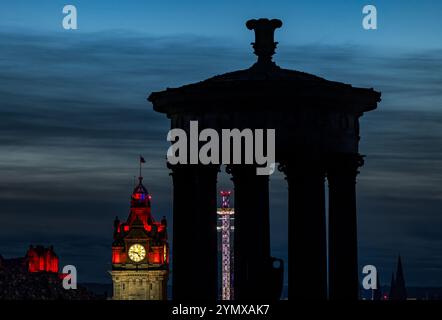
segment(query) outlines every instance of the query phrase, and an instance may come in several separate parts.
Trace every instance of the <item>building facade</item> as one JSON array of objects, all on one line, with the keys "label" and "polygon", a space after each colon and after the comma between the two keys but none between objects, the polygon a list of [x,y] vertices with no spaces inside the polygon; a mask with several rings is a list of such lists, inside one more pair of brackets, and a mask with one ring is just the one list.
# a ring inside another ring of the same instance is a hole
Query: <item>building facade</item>
[{"label": "building facade", "polygon": [[147,190],[142,183],[143,179],[140,175],[139,182],[132,193],[130,213],[126,222],[121,222],[117,217],[114,222],[114,241],[112,245],[112,271],[110,271],[113,283],[113,300],[167,300],[167,287],[169,268],[169,248],[167,238],[167,222],[165,218],[160,221],[155,221],[151,214],[151,197]]},{"label": "building facade", "polygon": [[36,246],[35,247],[31,245],[28,250],[26,254],[26,259],[29,272],[47,272],[58,273],[59,264],[59,260],[52,246],[46,248],[40,245]]}]

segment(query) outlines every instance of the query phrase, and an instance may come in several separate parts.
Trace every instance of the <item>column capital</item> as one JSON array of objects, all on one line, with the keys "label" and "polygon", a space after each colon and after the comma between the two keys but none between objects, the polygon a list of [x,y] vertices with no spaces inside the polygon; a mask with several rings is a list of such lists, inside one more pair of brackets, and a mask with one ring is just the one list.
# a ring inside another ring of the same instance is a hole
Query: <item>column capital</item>
[{"label": "column capital", "polygon": [[269,176],[267,175],[257,175],[257,170],[260,166],[252,164],[233,164],[231,165],[227,165],[226,168],[226,173],[231,174],[232,176],[232,180],[239,179],[244,178],[242,177],[249,179],[255,177],[256,179],[265,180],[269,180]]},{"label": "column capital", "polygon": [[250,164],[228,164],[230,165],[226,165],[226,173],[231,174],[238,174],[242,173],[247,174],[252,174],[250,173],[256,174],[256,165]]},{"label": "column capital", "polygon": [[297,177],[305,176],[314,177],[325,177],[325,171],[326,165],[323,157],[319,155],[301,155],[296,157],[292,157],[285,159],[281,160],[278,166],[278,170],[284,173],[286,177],[285,180]]},{"label": "column capital", "polygon": [[220,172],[220,165],[211,164],[207,165],[199,164],[174,164],[174,165],[167,162],[167,168],[173,171],[169,174],[172,175],[182,172],[183,173],[187,173],[196,175],[201,174],[205,174],[211,172],[216,173]]},{"label": "column capital", "polygon": [[364,165],[364,156],[357,153],[335,153],[327,155],[327,177],[329,178],[334,176],[338,176],[342,177],[347,176],[355,177],[359,173],[358,169]]}]

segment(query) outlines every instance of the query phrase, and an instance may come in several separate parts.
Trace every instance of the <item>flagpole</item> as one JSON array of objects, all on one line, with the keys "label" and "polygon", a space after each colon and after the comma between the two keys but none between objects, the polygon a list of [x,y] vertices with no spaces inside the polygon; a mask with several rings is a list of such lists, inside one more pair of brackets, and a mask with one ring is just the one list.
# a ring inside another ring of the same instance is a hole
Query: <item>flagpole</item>
[{"label": "flagpole", "polygon": [[142,163],[145,163],[146,162],[144,158],[144,156],[143,158],[140,154],[139,159],[139,176],[141,180],[142,175],[141,177],[142,171]]}]

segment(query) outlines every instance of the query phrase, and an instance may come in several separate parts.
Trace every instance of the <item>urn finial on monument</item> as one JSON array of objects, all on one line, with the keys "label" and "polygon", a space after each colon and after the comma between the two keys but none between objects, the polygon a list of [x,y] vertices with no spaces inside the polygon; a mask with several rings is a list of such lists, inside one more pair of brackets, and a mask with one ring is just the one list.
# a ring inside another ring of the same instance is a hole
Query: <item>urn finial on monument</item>
[{"label": "urn finial on monument", "polygon": [[273,54],[274,54],[278,43],[274,41],[274,33],[276,29],[282,27],[282,21],[278,19],[272,19],[262,18],[257,20],[253,19],[246,22],[246,27],[250,30],[254,30],[255,34],[255,42],[252,43],[254,49],[254,53],[258,56],[258,64],[267,64],[271,63]]}]

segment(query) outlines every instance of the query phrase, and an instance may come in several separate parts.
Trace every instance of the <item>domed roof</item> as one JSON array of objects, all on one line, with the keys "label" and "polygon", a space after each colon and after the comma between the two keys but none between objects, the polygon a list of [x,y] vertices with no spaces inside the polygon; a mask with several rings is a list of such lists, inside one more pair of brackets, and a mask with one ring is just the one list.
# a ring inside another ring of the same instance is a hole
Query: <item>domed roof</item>
[{"label": "domed roof", "polygon": [[143,177],[140,176],[138,179],[139,179],[139,183],[138,184],[134,189],[132,194],[132,198],[135,200],[144,200],[148,199],[149,195],[149,194],[143,183],[142,184]]},{"label": "domed roof", "polygon": [[280,68],[271,59],[277,44],[273,39],[273,31],[283,25],[279,20],[260,19],[247,21],[247,28],[255,30],[255,43],[251,43],[258,58],[257,62],[249,68],[215,76],[203,81],[182,86],[178,88],[169,88],[160,92],[153,92],[147,99],[152,102],[155,111],[166,113],[182,112],[188,109],[195,111],[203,110],[208,111],[219,108],[236,110],[256,110],[267,107],[271,104],[273,108],[292,109],[295,105],[309,107],[318,107],[348,109],[357,112],[365,112],[376,108],[382,94],[371,89],[354,87],[348,84],[328,80],[314,75],[299,71]]}]

